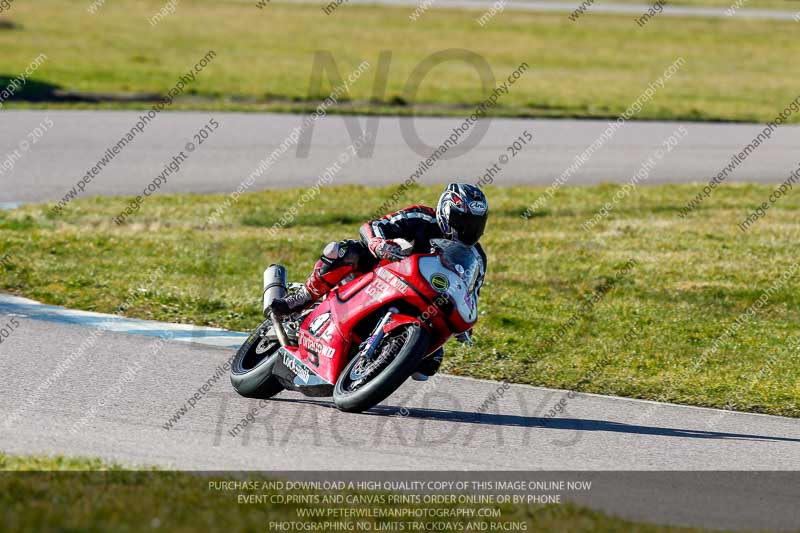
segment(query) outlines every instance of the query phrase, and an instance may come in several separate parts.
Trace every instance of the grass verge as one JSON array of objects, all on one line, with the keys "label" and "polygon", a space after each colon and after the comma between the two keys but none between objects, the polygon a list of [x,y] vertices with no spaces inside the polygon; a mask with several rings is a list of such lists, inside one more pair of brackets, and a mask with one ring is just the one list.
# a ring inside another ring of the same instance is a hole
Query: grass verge
[{"label": "grass verge", "polygon": [[[620,189],[615,184],[594,187],[565,188],[537,215],[525,222],[520,216],[543,191],[540,187],[487,188],[492,210],[485,242],[490,266],[482,297],[476,349],[450,345],[443,370],[456,374],[591,392],[800,417],[800,363],[797,328],[800,317],[800,284],[796,276],[777,283],[797,258],[799,197],[786,196],[745,234],[736,225],[772,192],[769,186],[726,184],[685,221],[677,217],[677,209],[697,193],[698,185],[640,187],[588,233],[580,226]],[[128,224],[117,226],[111,220],[129,201],[121,197],[80,199],[56,219],[45,206],[32,205],[0,214],[0,290],[74,308],[113,313],[124,300],[132,300],[127,316],[217,326],[246,332],[260,322],[261,271],[271,262],[285,263],[292,279],[304,279],[326,241],[356,237],[359,226],[394,190],[351,186],[323,189],[321,200],[307,205],[290,224],[272,236],[269,230],[302,195],[302,190],[268,191],[243,195],[218,223],[206,225],[206,219],[226,197],[219,195],[164,195],[150,198]],[[408,194],[407,203],[435,203],[439,187],[419,187]],[[714,342],[777,282],[761,307],[720,341]],[[150,273],[161,266],[164,274],[155,285],[147,283]],[[636,263],[627,275],[614,277],[630,259]]]},{"label": "grass verge", "polygon": [[[175,109],[296,110],[329,94],[331,87],[326,78],[316,94],[310,94],[309,83],[315,50],[332,50],[339,71],[346,77],[364,59],[372,65],[350,88],[345,111],[404,114],[462,114],[483,99],[475,68],[455,60],[436,65],[413,95],[404,87],[413,69],[431,53],[452,48],[466,48],[483,56],[501,81],[523,61],[531,67],[501,100],[494,112],[500,115],[560,117],[617,117],[680,56],[687,61],[635,118],[741,121],[769,121],[798,95],[793,72],[785,67],[800,53],[800,42],[793,38],[796,23],[743,19],[659,18],[643,29],[629,16],[591,14],[574,23],[563,13],[505,12],[481,28],[476,22],[481,11],[431,10],[414,23],[408,19],[412,8],[346,5],[328,17],[316,4],[269,3],[261,10],[250,0],[201,0],[177,6],[177,11],[152,27],[147,20],[165,5],[163,0],[122,0],[104,3],[93,16],[84,7],[65,0],[39,0],[36,4],[17,2],[2,17],[14,25],[0,26],[0,82],[18,76],[40,52],[48,58],[17,98],[5,102],[6,106],[50,105],[58,92],[164,94],[211,48],[219,55],[188,88],[184,98],[176,100]],[[385,93],[372,92],[381,50],[392,51]],[[141,103],[114,103],[104,107],[147,107]],[[29,103],[43,97],[46,103]]]}]

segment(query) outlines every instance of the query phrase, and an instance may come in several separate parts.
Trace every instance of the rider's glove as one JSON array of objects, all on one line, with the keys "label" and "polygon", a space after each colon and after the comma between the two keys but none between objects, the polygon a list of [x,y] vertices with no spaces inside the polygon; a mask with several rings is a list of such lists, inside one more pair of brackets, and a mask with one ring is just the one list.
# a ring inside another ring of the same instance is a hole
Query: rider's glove
[{"label": "rider's glove", "polygon": [[380,259],[394,260],[398,260],[403,258],[401,246],[393,241],[380,238],[372,238],[369,243],[369,248],[375,256]]}]

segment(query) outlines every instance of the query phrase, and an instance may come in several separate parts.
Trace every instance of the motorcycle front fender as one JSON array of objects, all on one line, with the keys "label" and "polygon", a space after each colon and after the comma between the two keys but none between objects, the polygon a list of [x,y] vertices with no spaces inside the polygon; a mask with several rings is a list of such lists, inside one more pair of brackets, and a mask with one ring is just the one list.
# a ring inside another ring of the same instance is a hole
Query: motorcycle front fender
[{"label": "motorcycle front fender", "polygon": [[421,327],[426,330],[426,332],[430,333],[428,326],[419,320],[420,319],[404,314],[396,313],[391,316],[391,318],[388,323],[384,326],[383,331],[386,334],[402,326],[410,324]]}]

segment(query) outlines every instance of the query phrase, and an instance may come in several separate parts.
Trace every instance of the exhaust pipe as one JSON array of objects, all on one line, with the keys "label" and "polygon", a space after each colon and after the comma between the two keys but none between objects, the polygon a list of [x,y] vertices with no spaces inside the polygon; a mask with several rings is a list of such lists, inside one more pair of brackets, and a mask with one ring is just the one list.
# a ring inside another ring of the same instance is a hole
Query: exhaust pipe
[{"label": "exhaust pipe", "polygon": [[284,347],[289,346],[290,344],[282,322],[274,316],[270,309],[270,304],[277,298],[284,298],[288,293],[286,268],[280,265],[272,264],[264,271],[263,278],[264,282],[263,287],[263,316],[271,320],[280,345]]},{"label": "exhaust pipe", "polygon": [[281,265],[272,264],[263,272],[263,313],[266,318],[269,313],[269,307],[273,300],[284,297],[288,294],[287,283],[287,270]]}]

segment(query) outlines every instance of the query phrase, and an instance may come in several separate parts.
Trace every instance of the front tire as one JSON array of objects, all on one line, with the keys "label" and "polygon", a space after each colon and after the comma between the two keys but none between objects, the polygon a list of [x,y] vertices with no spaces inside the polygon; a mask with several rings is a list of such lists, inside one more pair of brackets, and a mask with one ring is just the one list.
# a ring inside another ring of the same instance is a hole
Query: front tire
[{"label": "front tire", "polygon": [[268,399],[285,389],[271,372],[279,357],[280,345],[277,339],[262,338],[262,333],[271,327],[271,321],[267,320],[254,331],[240,348],[232,362],[230,378],[233,388],[241,395],[249,398]]},{"label": "front tire", "polygon": [[359,353],[348,363],[337,380],[334,388],[333,397],[336,408],[346,412],[362,412],[378,404],[398,389],[416,369],[421,359],[426,355],[430,336],[419,326],[407,326],[389,332],[382,340],[374,354],[372,360],[368,361]]}]

